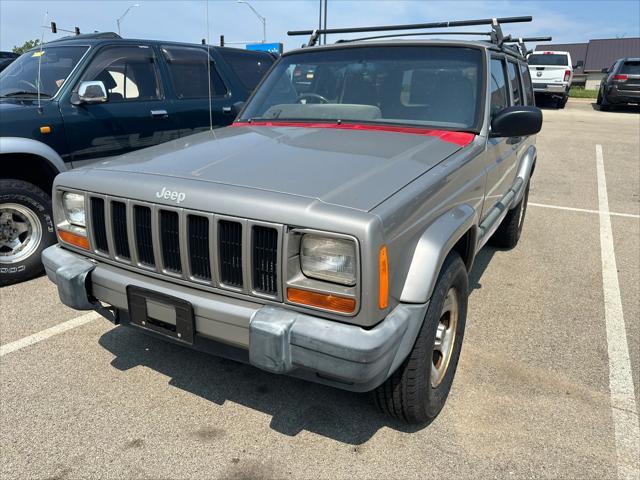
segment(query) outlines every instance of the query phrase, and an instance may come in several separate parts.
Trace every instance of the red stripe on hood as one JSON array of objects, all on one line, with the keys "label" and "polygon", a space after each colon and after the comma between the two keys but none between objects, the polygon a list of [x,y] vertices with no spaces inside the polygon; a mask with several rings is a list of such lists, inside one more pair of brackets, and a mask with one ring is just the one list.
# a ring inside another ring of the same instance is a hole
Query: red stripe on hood
[{"label": "red stripe on hood", "polygon": [[289,122],[254,121],[250,122],[236,122],[231,125],[233,127],[257,127],[261,126],[274,127],[290,127],[313,128],[327,128],[345,130],[379,131],[420,135],[436,137],[446,142],[455,144],[463,147],[472,142],[475,136],[473,133],[420,128],[394,126],[388,125],[357,124],[349,123],[320,123],[298,122]]}]

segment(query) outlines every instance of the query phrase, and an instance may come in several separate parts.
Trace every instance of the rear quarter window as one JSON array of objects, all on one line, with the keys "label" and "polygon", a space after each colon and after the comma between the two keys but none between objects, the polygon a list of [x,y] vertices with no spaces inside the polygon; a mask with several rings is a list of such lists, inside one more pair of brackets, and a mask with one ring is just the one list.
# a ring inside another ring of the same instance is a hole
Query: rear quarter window
[{"label": "rear quarter window", "polygon": [[275,60],[268,54],[251,53],[233,50],[221,50],[218,51],[225,61],[232,69],[244,87],[251,91],[258,85],[264,75],[269,69]]}]

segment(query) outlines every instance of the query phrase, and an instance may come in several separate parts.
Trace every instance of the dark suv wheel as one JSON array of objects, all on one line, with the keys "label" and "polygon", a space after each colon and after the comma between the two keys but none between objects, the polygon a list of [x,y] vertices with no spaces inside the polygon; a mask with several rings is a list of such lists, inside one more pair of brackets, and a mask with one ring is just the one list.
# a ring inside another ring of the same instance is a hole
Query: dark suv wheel
[{"label": "dark suv wheel", "polygon": [[45,248],[55,243],[56,239],[51,210],[51,201],[48,195],[35,185],[21,180],[9,179],[0,179],[0,287],[28,279],[42,272],[41,253]]}]

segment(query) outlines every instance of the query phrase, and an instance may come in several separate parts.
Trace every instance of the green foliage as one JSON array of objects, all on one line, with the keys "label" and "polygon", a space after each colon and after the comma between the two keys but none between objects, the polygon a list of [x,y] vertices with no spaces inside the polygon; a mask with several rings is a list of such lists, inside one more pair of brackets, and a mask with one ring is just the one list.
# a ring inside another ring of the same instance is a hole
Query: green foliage
[{"label": "green foliage", "polygon": [[569,96],[573,98],[593,98],[593,99],[597,98],[598,90],[588,90],[583,87],[572,87],[569,92]]},{"label": "green foliage", "polygon": [[19,46],[14,46],[13,48],[13,52],[18,54],[22,54],[31,49],[41,44],[39,39],[34,39],[32,40],[28,40],[23,43],[23,45]]}]

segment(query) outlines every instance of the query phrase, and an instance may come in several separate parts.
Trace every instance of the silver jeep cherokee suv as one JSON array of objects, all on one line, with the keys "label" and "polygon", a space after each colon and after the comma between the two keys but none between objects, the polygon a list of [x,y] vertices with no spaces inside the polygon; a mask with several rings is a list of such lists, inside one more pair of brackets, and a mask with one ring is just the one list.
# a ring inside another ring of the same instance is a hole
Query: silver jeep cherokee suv
[{"label": "silver jeep cherokee suv", "polygon": [[[485,20],[492,25],[491,41],[343,41],[333,45],[313,46],[319,32],[314,32],[308,46],[285,54],[272,68],[232,126],[183,138],[56,177],[54,188],[54,217],[60,244],[46,249],[42,260],[64,303],[78,310],[95,309],[112,321],[179,344],[244,361],[270,372],[287,374],[357,392],[374,390],[377,403],[385,412],[407,422],[422,423],[433,419],[443,406],[452,383],[461,348],[467,311],[468,274],[478,250],[490,239],[507,249],[517,244],[524,220],[530,178],[536,163],[535,134],[541,129],[542,113],[535,108],[527,64],[517,48],[508,45],[497,20]],[[313,73],[304,82],[297,79],[301,72]]]}]

